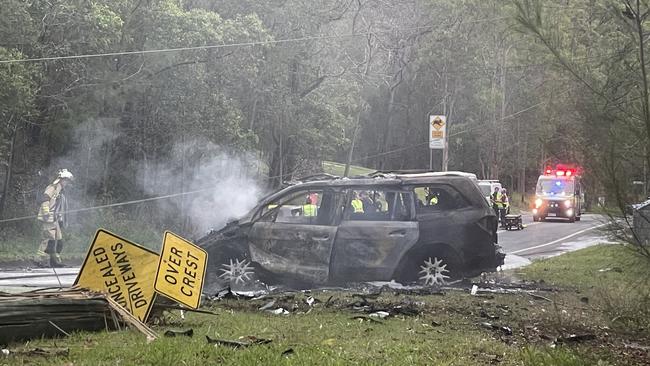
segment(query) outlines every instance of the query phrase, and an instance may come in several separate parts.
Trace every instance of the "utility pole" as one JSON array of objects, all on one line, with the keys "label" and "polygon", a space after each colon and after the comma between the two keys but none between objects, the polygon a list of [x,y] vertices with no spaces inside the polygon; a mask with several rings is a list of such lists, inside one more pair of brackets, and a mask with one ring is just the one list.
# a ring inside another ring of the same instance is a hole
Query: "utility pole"
[{"label": "utility pole", "polygon": [[[366,76],[369,74],[370,68],[370,64],[372,56],[372,33],[369,33],[367,40],[367,44],[365,56],[366,62],[363,73],[361,77],[360,87],[358,101],[358,109],[356,118],[355,122],[355,126],[346,164],[345,167],[343,176],[348,177],[353,155],[355,144],[360,126],[360,120],[363,109],[362,105],[363,101],[362,94]],[[368,28],[368,32],[371,30]]]},{"label": "utility pole", "polygon": [[[445,131],[444,142],[441,171],[446,172],[448,169],[449,151],[448,146],[449,148],[448,139],[448,132]],[[448,116],[447,110],[448,78],[447,74],[445,74],[445,86],[443,98],[443,115]],[[449,131],[448,125],[450,120],[447,118],[445,123],[447,123],[446,130]]]}]

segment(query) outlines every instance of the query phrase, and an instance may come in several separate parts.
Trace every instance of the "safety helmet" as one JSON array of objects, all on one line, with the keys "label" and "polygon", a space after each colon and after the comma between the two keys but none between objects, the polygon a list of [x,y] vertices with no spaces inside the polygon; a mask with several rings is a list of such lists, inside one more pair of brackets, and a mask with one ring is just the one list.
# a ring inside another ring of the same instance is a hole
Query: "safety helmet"
[{"label": "safety helmet", "polygon": [[69,179],[67,180],[73,181],[74,179],[74,177],[72,173],[66,169],[60,169],[57,174],[57,178],[62,179]]}]

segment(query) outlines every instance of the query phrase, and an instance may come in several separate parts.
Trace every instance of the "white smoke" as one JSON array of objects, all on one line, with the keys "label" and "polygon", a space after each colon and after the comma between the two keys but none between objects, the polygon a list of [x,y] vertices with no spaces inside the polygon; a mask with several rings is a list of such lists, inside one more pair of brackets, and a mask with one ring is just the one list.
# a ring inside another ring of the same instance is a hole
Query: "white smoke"
[{"label": "white smoke", "polygon": [[260,164],[251,154],[236,154],[230,153],[216,145],[203,140],[194,140],[190,142],[175,144],[167,161],[153,164],[141,163],[141,174],[139,183],[147,194],[156,196],[180,193],[189,193],[178,197],[158,201],[158,209],[167,214],[176,213],[179,223],[183,223],[194,234],[202,234],[211,229],[218,229],[230,221],[246,214],[256,205],[262,193],[260,180],[255,178],[259,173]]}]

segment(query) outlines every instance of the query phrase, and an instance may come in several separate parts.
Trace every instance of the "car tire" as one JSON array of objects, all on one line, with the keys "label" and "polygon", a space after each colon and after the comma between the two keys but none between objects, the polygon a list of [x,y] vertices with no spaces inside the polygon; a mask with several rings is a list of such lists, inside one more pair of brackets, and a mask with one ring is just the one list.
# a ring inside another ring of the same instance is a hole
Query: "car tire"
[{"label": "car tire", "polygon": [[581,216],[576,216],[575,219],[575,221],[580,221],[581,220]]},{"label": "car tire", "polygon": [[252,262],[248,253],[241,250],[230,247],[224,247],[219,249],[211,248],[208,258],[209,258],[208,267],[206,270],[205,282],[203,292],[209,296],[212,296],[221,291],[227,288],[233,289],[245,289],[255,284],[258,278],[258,269]]},{"label": "car tire", "polygon": [[460,280],[464,277],[461,268],[461,261],[459,256],[451,249],[447,249],[437,250],[434,248],[426,253],[421,253],[408,260],[401,266],[396,279],[402,283],[416,283],[420,285],[431,286],[440,286],[452,281]]},{"label": "car tire", "polygon": [[576,217],[575,216],[571,216],[570,218],[569,216],[569,223],[574,223],[576,221]]},{"label": "car tire", "polygon": [[533,221],[536,222],[540,221],[540,218],[537,216],[533,216]]}]

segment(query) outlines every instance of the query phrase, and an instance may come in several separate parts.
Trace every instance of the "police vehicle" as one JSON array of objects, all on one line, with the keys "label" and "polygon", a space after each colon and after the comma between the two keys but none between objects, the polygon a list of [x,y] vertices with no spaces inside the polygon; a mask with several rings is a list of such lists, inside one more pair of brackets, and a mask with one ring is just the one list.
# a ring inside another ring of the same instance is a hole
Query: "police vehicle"
[{"label": "police vehicle", "polygon": [[549,167],[545,169],[544,174],[539,176],[536,187],[536,193],[533,211],[533,217],[534,221],[544,221],[547,217],[551,216],[568,219],[571,222],[580,221],[583,203],[583,192],[578,171],[577,169],[559,165],[554,169]]}]

